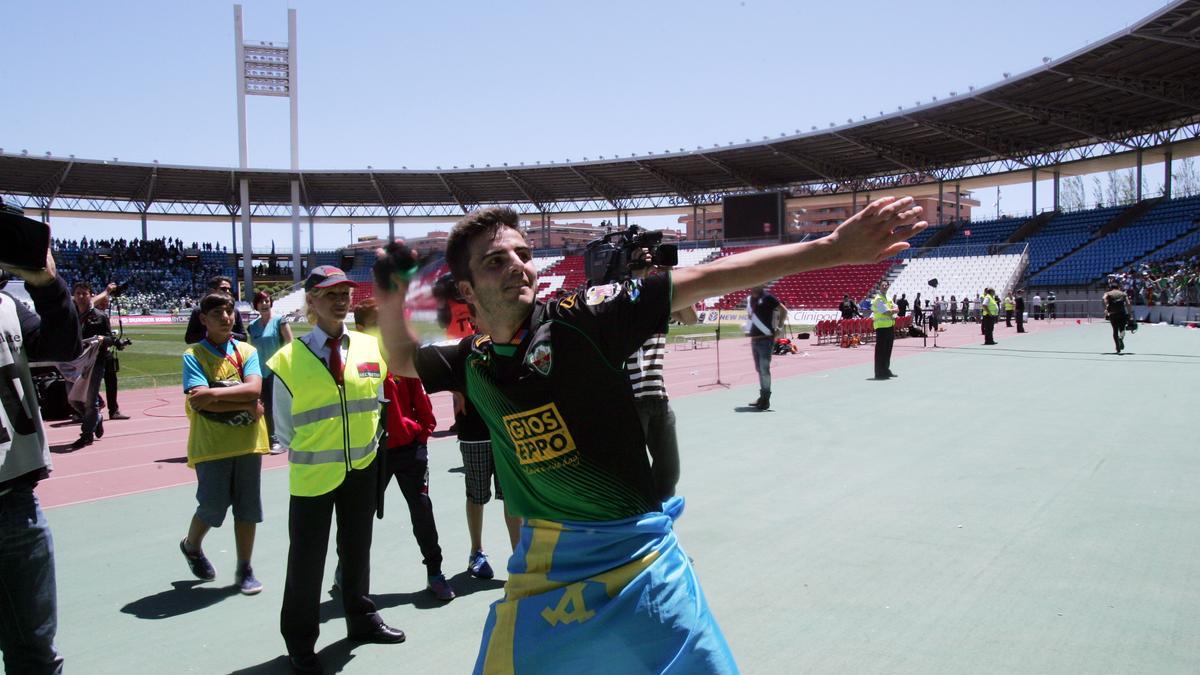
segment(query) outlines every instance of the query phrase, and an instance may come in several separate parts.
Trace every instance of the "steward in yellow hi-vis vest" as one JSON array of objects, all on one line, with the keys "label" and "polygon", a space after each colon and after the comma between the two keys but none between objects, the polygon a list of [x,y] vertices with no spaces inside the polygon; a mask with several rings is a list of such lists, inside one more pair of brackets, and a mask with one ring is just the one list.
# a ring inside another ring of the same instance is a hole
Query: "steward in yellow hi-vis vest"
[{"label": "steward in yellow hi-vis vest", "polygon": [[381,470],[377,450],[380,439],[381,395],[387,368],[376,337],[345,329],[354,284],[335,266],[317,266],[304,281],[306,312],[312,331],[284,346],[267,361],[276,378],[273,410],[277,439],[288,450],[290,494],[289,511],[289,551],[280,625],[292,669],[298,672],[319,672],[322,668],[314,649],[319,633],[321,592],[331,524],[336,510],[338,563],[342,574],[339,583],[349,640],[361,642],[394,643],[405,641],[404,632],[385,625],[370,597],[370,551],[374,516],[379,507]]},{"label": "steward in yellow hi-vis vest", "polygon": [[886,297],[890,284],[886,281],[882,281],[878,290],[871,303],[872,319],[875,335],[874,367],[876,380],[884,380],[897,376],[890,370],[890,362],[895,334],[895,317],[898,311],[896,305]]},{"label": "steward in yellow hi-vis vest", "polygon": [[280,349],[269,361],[272,371],[291,393],[292,403],[291,410],[277,413],[290,415],[293,434],[289,445],[290,493],[297,496],[318,496],[337,488],[343,481],[348,469],[360,470],[369,466],[376,456],[381,406],[378,392],[386,367],[375,337],[347,330],[349,345],[343,366],[343,384],[338,387],[325,361],[317,357],[307,345],[294,341]]},{"label": "steward in yellow hi-vis vest", "polygon": [[1006,327],[1012,327],[1012,322],[1013,314],[1015,306],[1015,301],[1011,293],[1008,293],[1003,300],[1003,307],[1005,315]]},{"label": "steward in yellow hi-vis vest", "polygon": [[985,340],[984,345],[992,345],[996,344],[993,337],[995,324],[997,323],[999,311],[999,305],[997,301],[995,289],[990,288],[986,288],[983,297],[983,302],[981,310],[981,327]]}]

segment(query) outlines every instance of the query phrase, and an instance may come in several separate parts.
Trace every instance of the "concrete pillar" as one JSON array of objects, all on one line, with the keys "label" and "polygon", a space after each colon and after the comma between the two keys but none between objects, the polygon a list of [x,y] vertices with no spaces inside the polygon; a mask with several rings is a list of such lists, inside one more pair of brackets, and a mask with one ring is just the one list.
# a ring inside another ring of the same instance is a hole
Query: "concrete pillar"
[{"label": "concrete pillar", "polygon": [[1053,173],[1053,211],[1057,212],[1060,207],[1060,183],[1061,175],[1060,171],[1056,168]]},{"label": "concrete pillar", "polygon": [[955,183],[955,222],[961,220],[961,188],[960,183]]},{"label": "concrete pillar", "polygon": [[1143,150],[1139,148],[1136,154],[1136,186],[1135,190],[1136,194],[1136,201],[1140,202],[1142,200],[1143,190]]},{"label": "concrete pillar", "polygon": [[1037,214],[1037,180],[1038,172],[1037,167],[1032,167],[1031,172],[1031,190],[1032,194],[1031,205],[1031,212],[1035,217]]},{"label": "concrete pillar", "polygon": [[394,214],[388,212],[388,238],[389,244],[395,240],[395,225]]},{"label": "concrete pillar", "polygon": [[1169,148],[1164,154],[1164,189],[1163,193],[1164,197],[1168,199],[1172,198],[1172,171],[1173,153]]},{"label": "concrete pillar", "polygon": [[944,181],[939,180],[938,187],[938,192],[937,217],[936,224],[941,227],[944,223]]},{"label": "concrete pillar", "polygon": [[140,211],[141,233],[141,239],[144,243],[148,238],[147,223],[147,216],[145,211]]}]

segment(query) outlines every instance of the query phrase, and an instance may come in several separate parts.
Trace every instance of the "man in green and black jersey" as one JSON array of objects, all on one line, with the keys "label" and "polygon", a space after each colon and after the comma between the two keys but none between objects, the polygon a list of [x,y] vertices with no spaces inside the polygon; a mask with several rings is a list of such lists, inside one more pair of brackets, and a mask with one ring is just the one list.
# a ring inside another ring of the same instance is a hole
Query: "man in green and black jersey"
[{"label": "man in green and black jersey", "polygon": [[[550,657],[579,663],[615,657],[587,635],[589,630],[624,630],[641,669],[647,668],[645,649],[671,655],[669,643],[647,637],[650,631],[677,631],[669,639],[693,661],[664,661],[689,671],[730,671],[733,659],[710,615],[687,559],[679,550],[658,498],[623,361],[661,327],[669,314],[704,299],[810,269],[880,261],[909,247],[905,240],[926,227],[912,198],[877,200],[820,240],[757,249],[646,279],[599,286],[544,303],[535,301],[537,271],[513,210],[493,207],[469,214],[455,226],[448,240],[447,258],[462,297],[473,305],[490,333],[465,338],[456,345],[419,347],[405,317],[405,295],[415,264],[407,247],[394,243],[375,265],[381,327],[393,374],[421,377],[428,391],[460,390],[476,405],[490,431],[497,470],[510,512],[525,519],[521,541],[510,562],[506,599],[492,607],[476,671],[501,663],[506,670]],[[653,622],[626,603],[638,593],[620,593],[617,581],[656,594],[672,592],[656,585],[693,584],[675,597],[692,599],[665,607]],[[641,542],[639,533],[626,534],[625,525],[640,518],[659,529],[649,545],[659,560],[624,544]],[[661,562],[670,574],[640,574],[643,569]],[[600,536],[610,536],[617,546],[588,545]],[[688,626],[710,626],[708,635],[679,629]],[[668,512],[674,517],[682,506],[676,503]],[[595,595],[596,585],[611,591]]]}]

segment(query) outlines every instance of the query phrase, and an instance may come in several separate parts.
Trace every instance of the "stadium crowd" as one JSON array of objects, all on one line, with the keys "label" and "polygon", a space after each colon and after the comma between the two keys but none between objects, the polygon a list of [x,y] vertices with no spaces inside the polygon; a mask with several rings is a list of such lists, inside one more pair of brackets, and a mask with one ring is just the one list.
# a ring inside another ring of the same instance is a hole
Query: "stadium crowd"
[{"label": "stadium crowd", "polygon": [[1119,283],[1121,288],[1132,300],[1133,304],[1150,306],[1159,305],[1190,306],[1200,304],[1200,256],[1194,256],[1188,260],[1146,263],[1111,276]]},{"label": "stadium crowd", "polygon": [[154,310],[175,310],[191,307],[203,289],[203,281],[222,272],[222,266],[195,254],[200,251],[221,253],[224,249],[213,244],[193,242],[189,248],[179,239],[158,238],[149,240],[91,239],[85,237],[79,240],[54,239],[52,246],[59,260],[59,269],[62,276],[72,282],[86,282],[103,289],[109,283],[128,284],[121,289],[122,306],[128,313],[149,313]]}]

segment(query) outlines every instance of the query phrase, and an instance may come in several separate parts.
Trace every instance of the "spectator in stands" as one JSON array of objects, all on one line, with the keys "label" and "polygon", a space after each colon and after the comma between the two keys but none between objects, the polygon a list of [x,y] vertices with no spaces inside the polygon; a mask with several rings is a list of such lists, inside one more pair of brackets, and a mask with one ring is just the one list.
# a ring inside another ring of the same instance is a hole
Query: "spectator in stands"
[{"label": "spectator in stands", "polygon": [[776,297],[765,290],[765,284],[753,287],[747,300],[747,309],[750,325],[749,335],[751,340],[752,354],[760,386],[759,397],[748,405],[765,411],[770,408],[771,385],[770,363],[773,351],[774,341],[786,315],[786,308]]},{"label": "spectator in stands", "polygon": [[1023,289],[1018,289],[1016,293],[1015,303],[1016,323],[1017,333],[1025,333],[1024,323],[1025,319],[1025,302]]},{"label": "spectator in stands", "polygon": [[82,339],[97,338],[101,340],[94,366],[89,370],[84,371],[87,378],[87,387],[84,408],[80,413],[82,417],[81,436],[70,446],[74,451],[92,444],[95,438],[104,436],[104,430],[99,391],[100,384],[103,380],[105,364],[109,347],[104,338],[111,338],[112,332],[108,316],[92,307],[92,287],[87,282],[76,282],[71,290],[76,313],[79,317]]},{"label": "spectator in stands", "polygon": [[50,449],[29,367],[29,361],[71,361],[81,352],[79,325],[72,299],[62,278],[58,277],[53,256],[48,251],[44,270],[5,269],[24,279],[24,287],[34,305],[33,311],[7,293],[0,295],[0,357],[5,365],[6,388],[17,396],[3,403],[12,429],[7,429],[0,471],[0,568],[0,645],[6,673],[62,673],[63,659],[55,645],[58,618],[54,545],[52,534],[35,492],[39,482],[48,478],[52,467]]},{"label": "spectator in stands", "polygon": [[269,294],[260,290],[254,297],[254,309],[259,312],[259,317],[251,323],[247,330],[251,342],[258,352],[262,373],[262,398],[265,407],[271,454],[279,454],[282,449],[275,436],[273,416],[272,389],[275,377],[266,363],[282,346],[291,342],[293,338],[291,327],[283,317],[272,316],[273,301]]},{"label": "spectator in stands", "polygon": [[1003,300],[1003,306],[1006,323],[1006,327],[1012,327],[1012,322],[1015,304],[1013,296],[1011,292],[1008,292]]},{"label": "spectator in stands", "polygon": [[[389,374],[384,377],[385,417],[387,456],[381,467],[387,473],[385,483],[394,477],[407,504],[413,533],[422,555],[427,574],[427,590],[441,601],[450,601],[457,595],[443,574],[441,565],[443,558],[429,492],[428,439],[437,425],[429,398],[417,378],[397,377]],[[373,298],[368,298],[354,307],[356,331],[378,336],[377,304]]]},{"label": "spectator in stands", "polygon": [[890,361],[894,342],[895,330],[895,320],[898,310],[895,304],[888,300],[886,293],[889,286],[888,281],[882,281],[878,290],[872,302],[872,319],[875,332],[874,361],[874,380],[886,380],[897,376],[890,368]]},{"label": "spectator in stands", "polygon": [[257,523],[262,522],[261,477],[262,455],[268,452],[269,444],[261,396],[261,373],[258,354],[254,347],[231,338],[235,310],[232,297],[222,292],[211,292],[199,304],[201,322],[207,332],[201,341],[188,347],[183,354],[183,388],[188,398],[185,408],[189,422],[188,466],[195,469],[198,481],[196,496],[198,504],[185,537],[179,545],[193,575],[202,580],[213,580],[217,572],[203,552],[202,543],[209,530],[221,526],[230,507],[233,511],[236,558],[235,585],[243,595],[254,595],[262,591],[262,585],[255,577],[251,564]]},{"label": "spectator in stands", "polygon": [[1109,289],[1102,297],[1105,311],[1105,316],[1112,326],[1112,335],[1117,355],[1122,354],[1124,349],[1124,337],[1130,314],[1130,305],[1128,297],[1120,288],[1119,282],[1112,280],[1108,283]]},{"label": "spectator in stands", "polygon": [[949,311],[950,315],[951,323],[958,323],[958,304],[957,299],[955,295],[951,295],[949,302]]},{"label": "spectator in stands", "polygon": [[1053,290],[1050,290],[1047,295],[1045,305],[1047,314],[1049,319],[1053,320],[1057,318],[1056,309],[1056,296]]},{"label": "spectator in stands", "polygon": [[[185,335],[185,343],[190,344],[195,344],[205,337],[205,329],[200,317],[200,309],[198,305],[191,313]],[[233,282],[228,276],[213,276],[209,282],[209,289],[215,291],[226,293],[232,297]],[[247,335],[239,312],[235,312],[235,322],[232,337],[239,341],[246,341]]]},{"label": "spectator in stands", "polygon": [[839,305],[839,309],[843,320],[851,319],[856,317],[858,311],[854,302],[848,294],[844,294],[843,299]]},{"label": "spectator in stands", "polygon": [[1032,315],[1033,320],[1042,320],[1044,317],[1044,313],[1041,295],[1036,292],[1035,293],[1032,298]]}]

